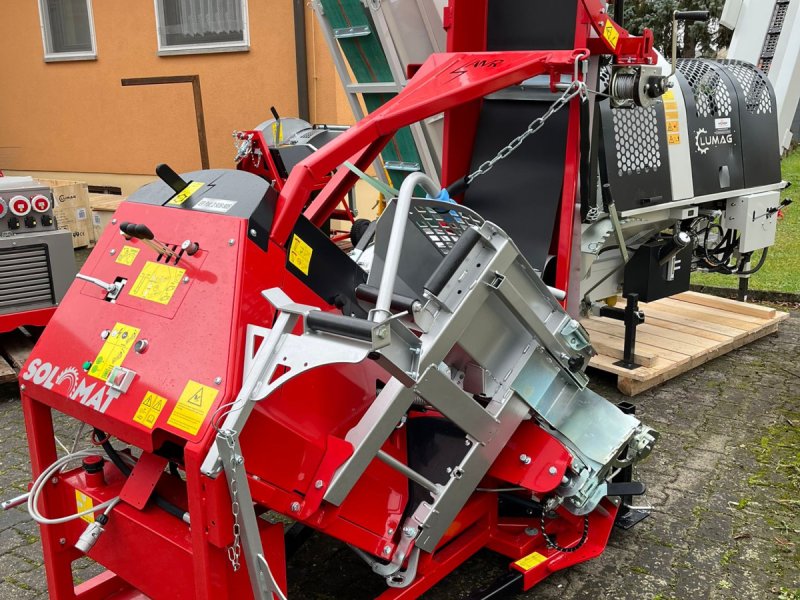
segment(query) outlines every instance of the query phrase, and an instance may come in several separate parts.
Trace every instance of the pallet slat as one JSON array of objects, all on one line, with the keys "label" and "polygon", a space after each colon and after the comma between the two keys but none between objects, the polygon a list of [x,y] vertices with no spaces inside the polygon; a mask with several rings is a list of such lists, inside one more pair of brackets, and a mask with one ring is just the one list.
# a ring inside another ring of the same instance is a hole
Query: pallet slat
[{"label": "pallet slat", "polygon": [[0,384],[4,384],[12,382],[17,379],[17,374],[11,366],[0,356]]},{"label": "pallet slat", "polygon": [[628,370],[615,364],[624,346],[624,324],[611,319],[592,317],[581,320],[593,340],[598,339],[598,355],[592,358],[590,365],[601,370],[617,375],[619,391],[630,396],[640,393],[730,351],[777,331],[778,323],[789,317],[788,313],[691,292],[639,306],[645,312],[645,322],[637,331],[636,354],[647,358],[647,364],[633,370]]}]

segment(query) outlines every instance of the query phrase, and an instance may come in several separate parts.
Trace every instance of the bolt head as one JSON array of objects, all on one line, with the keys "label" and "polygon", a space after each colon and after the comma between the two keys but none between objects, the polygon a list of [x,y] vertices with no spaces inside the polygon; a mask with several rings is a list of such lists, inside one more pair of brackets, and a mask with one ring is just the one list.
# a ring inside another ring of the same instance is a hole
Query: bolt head
[{"label": "bolt head", "polygon": [[416,531],[413,527],[404,527],[402,531],[404,535],[408,537],[412,537],[415,535]]},{"label": "bolt head", "polygon": [[214,379],[214,383],[217,385],[221,384],[222,382],[222,377],[217,377]]},{"label": "bolt head", "polygon": [[51,478],[51,483],[55,485],[56,484],[60,481],[59,480],[57,476],[56,478],[55,476]]},{"label": "bolt head", "polygon": [[557,470],[555,466],[550,466],[548,470],[548,473],[551,475],[555,475],[557,474]]},{"label": "bolt head", "polygon": [[106,330],[101,331],[100,336],[103,340],[107,339],[109,337],[110,333],[110,331],[106,329]]},{"label": "bolt head", "polygon": [[229,246],[233,246],[235,243],[235,239],[229,239],[228,244]]},{"label": "bolt head", "polygon": [[290,507],[292,513],[293,512],[299,512],[301,508],[301,506],[299,502],[293,502]]},{"label": "bolt head", "polygon": [[183,282],[184,284],[188,284],[190,280],[188,276],[187,276],[183,278]]},{"label": "bolt head", "polygon": [[249,233],[251,237],[256,237],[257,235],[257,231],[254,229],[250,229]]},{"label": "bolt head", "polygon": [[525,454],[521,454],[519,457],[520,462],[527,465],[531,463],[531,457]]},{"label": "bolt head", "polygon": [[391,553],[391,546],[387,545],[383,547],[383,554],[387,556]]},{"label": "bolt head", "polygon": [[23,392],[26,388],[26,385],[25,384],[21,384],[20,387],[20,388]]},{"label": "bolt head", "polygon": [[321,480],[317,480],[316,482],[315,480],[314,487],[317,489],[322,489],[323,485],[324,487],[324,482]]},{"label": "bolt head", "polygon": [[111,224],[115,224],[117,223],[117,219],[115,218],[114,217],[111,221]]},{"label": "bolt head", "polygon": [[238,456],[235,458],[235,462],[239,465],[242,465],[244,462],[244,460],[242,456]]},{"label": "bolt head", "polygon": [[393,535],[395,530],[393,530],[395,529],[390,527],[389,529],[388,527],[387,534],[389,535]]},{"label": "bolt head", "polygon": [[110,255],[112,255],[113,256],[116,252],[116,250],[112,248],[110,251]]},{"label": "bolt head", "polygon": [[538,535],[539,534],[539,530],[538,529],[533,527],[529,527],[524,530],[524,532],[527,536],[534,537]]}]

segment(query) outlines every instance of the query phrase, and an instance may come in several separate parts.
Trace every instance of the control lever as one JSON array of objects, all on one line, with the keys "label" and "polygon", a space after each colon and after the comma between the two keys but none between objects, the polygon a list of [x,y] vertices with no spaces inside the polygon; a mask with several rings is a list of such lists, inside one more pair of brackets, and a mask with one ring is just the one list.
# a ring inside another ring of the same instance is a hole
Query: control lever
[{"label": "control lever", "polygon": [[142,240],[148,246],[158,253],[166,255],[175,259],[178,255],[174,252],[163,243],[156,240],[152,231],[145,224],[136,224],[123,221],[120,225],[120,232],[129,238],[134,238]]},{"label": "control lever", "polygon": [[117,298],[123,287],[125,281],[119,281],[112,283],[107,283],[99,279],[81,273],[77,273],[76,278],[93,284],[103,289],[106,293],[106,299],[114,301]]},{"label": "control lever", "polygon": [[707,10],[677,10],[673,12],[672,29],[672,44],[671,71],[669,78],[673,77],[677,70],[677,34],[679,21],[690,22],[708,22],[711,13]]}]

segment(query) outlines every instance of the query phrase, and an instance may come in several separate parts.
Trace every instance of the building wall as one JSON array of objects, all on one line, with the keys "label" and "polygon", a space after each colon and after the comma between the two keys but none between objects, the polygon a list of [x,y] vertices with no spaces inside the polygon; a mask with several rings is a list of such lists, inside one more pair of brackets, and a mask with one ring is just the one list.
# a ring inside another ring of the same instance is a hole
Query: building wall
[{"label": "building wall", "polygon": [[[59,178],[89,180],[95,184],[120,185],[127,194],[141,178],[114,175],[151,175],[155,165],[164,161],[180,172],[201,168],[191,84],[121,87],[121,78],[200,74],[211,167],[233,167],[234,150],[231,132],[252,127],[268,118],[272,104],[285,116],[298,114],[292,0],[249,0],[250,52],[243,52],[159,57],[153,0],[94,0],[93,8],[98,60],[45,63],[37,0],[4,0],[0,26],[0,75],[3,92],[0,96],[0,168],[15,173],[46,172]],[[347,124],[353,119],[312,12],[307,9],[307,41],[312,121]]]}]

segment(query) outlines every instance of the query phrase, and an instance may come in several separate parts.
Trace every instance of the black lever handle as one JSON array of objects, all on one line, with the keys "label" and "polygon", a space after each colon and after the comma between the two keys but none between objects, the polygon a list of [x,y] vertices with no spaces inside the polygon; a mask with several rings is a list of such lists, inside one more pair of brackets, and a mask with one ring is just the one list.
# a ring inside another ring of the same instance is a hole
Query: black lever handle
[{"label": "black lever handle", "polygon": [[272,114],[275,121],[280,121],[280,117],[279,114],[274,106],[271,106],[270,109],[271,114]]},{"label": "black lever handle", "polygon": [[172,168],[165,164],[160,164],[156,167],[155,171],[158,177],[163,181],[177,193],[179,193],[188,186],[188,182],[182,179]]},{"label": "black lever handle", "polygon": [[674,17],[676,20],[697,22],[704,22],[709,20],[710,16],[710,11],[706,10],[686,10],[682,11],[674,11]]},{"label": "black lever handle", "polygon": [[124,234],[130,237],[145,240],[154,240],[154,235],[150,229],[144,224],[137,224],[126,222],[120,223],[120,231]]}]

